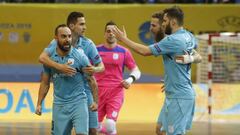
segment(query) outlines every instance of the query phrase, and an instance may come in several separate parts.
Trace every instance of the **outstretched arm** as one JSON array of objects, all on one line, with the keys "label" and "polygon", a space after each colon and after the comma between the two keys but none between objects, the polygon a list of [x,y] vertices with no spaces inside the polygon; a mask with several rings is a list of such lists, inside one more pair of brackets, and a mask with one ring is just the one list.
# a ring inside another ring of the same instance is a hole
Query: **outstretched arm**
[{"label": "outstretched arm", "polygon": [[38,97],[37,105],[35,113],[38,115],[41,115],[42,111],[42,103],[46,96],[49,90],[50,86],[50,76],[47,74],[43,73],[41,76],[41,82],[39,90]]},{"label": "outstretched arm", "polygon": [[73,68],[68,65],[72,63],[60,64],[50,59],[49,54],[47,52],[43,51],[40,55],[39,58],[39,62],[49,67],[54,68],[67,75],[71,76],[75,74],[76,73],[76,69]]},{"label": "outstretched arm", "polygon": [[144,56],[148,56],[152,55],[152,53],[149,47],[146,46],[142,44],[137,43],[131,40],[127,37],[125,33],[126,33],[124,29],[123,31],[125,32],[123,32],[115,26],[113,30],[113,32],[118,40],[122,41],[124,43],[133,50],[137,53]]}]

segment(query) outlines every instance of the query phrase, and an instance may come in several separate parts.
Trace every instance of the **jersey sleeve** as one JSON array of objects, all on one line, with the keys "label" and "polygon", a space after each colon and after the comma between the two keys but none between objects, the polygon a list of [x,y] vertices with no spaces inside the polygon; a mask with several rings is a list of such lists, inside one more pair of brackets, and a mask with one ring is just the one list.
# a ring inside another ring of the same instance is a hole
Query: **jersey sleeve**
[{"label": "jersey sleeve", "polygon": [[189,45],[189,47],[190,49],[188,50],[197,49],[198,47],[198,40],[192,33],[188,32],[189,36],[190,34],[191,40],[190,42],[193,43]]},{"label": "jersey sleeve", "polygon": [[76,57],[79,62],[80,62],[80,66],[83,67],[89,66],[90,64],[90,62],[87,56],[81,51],[77,50],[77,51],[80,56],[78,57]]},{"label": "jersey sleeve", "polygon": [[89,56],[91,61],[94,65],[99,63],[103,61],[102,60],[98,52],[95,44],[91,41],[89,45],[90,48],[91,46]]},{"label": "jersey sleeve", "polygon": [[167,54],[172,54],[176,53],[183,52],[184,48],[181,44],[181,41],[171,36],[168,36],[164,38],[164,39],[157,43],[150,45],[149,47],[153,55],[158,56],[158,55]]},{"label": "jersey sleeve", "polygon": [[131,70],[135,68],[136,67],[136,63],[131,53],[127,48],[126,50],[124,64],[129,70]]},{"label": "jersey sleeve", "polygon": [[49,56],[51,56],[54,52],[57,46],[57,44],[56,40],[52,40],[48,46],[48,47],[44,49],[44,52],[48,53]]}]

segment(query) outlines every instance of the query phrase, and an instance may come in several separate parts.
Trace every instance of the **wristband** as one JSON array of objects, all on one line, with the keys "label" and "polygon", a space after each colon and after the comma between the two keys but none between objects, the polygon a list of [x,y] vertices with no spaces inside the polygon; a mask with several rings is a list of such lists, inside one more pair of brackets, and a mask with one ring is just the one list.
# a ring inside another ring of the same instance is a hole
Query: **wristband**
[{"label": "wristband", "polygon": [[129,78],[125,80],[128,84],[132,84],[133,83],[133,79],[134,78],[130,77]]}]

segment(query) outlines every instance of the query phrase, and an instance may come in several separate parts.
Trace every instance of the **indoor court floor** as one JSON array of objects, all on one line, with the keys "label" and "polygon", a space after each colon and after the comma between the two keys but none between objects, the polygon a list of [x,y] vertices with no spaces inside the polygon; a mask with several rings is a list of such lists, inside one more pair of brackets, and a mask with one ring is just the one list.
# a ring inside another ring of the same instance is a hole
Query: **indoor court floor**
[{"label": "indoor court floor", "polygon": [[[0,135],[50,135],[51,125],[50,123],[0,123]],[[193,122],[193,127],[191,131],[186,134],[189,135],[240,135],[240,123],[213,123],[212,125],[211,132],[209,132],[208,127],[208,123],[204,122]],[[118,135],[155,135],[155,123],[142,124],[138,123],[120,123],[117,125],[118,129]]]}]

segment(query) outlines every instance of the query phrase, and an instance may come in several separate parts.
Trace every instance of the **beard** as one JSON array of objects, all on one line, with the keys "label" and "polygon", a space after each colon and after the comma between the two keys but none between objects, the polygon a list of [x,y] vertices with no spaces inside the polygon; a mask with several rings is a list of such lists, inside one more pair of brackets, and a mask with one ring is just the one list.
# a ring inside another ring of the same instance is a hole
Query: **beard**
[{"label": "beard", "polygon": [[163,30],[160,28],[159,30],[155,35],[155,42],[159,42],[160,41],[164,38],[165,34]]},{"label": "beard", "polygon": [[67,45],[60,45],[59,41],[58,43],[58,47],[59,47],[61,51],[66,52],[68,52],[69,51],[71,47],[70,43],[67,43]]},{"label": "beard", "polygon": [[165,32],[165,34],[169,35],[172,34],[172,27],[171,29],[170,25],[169,23],[166,27]]}]

